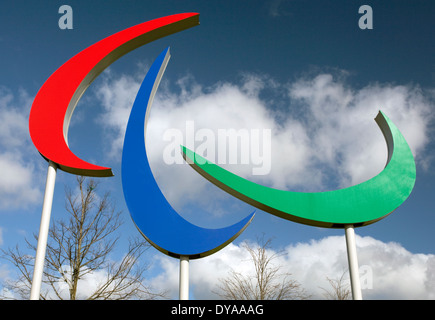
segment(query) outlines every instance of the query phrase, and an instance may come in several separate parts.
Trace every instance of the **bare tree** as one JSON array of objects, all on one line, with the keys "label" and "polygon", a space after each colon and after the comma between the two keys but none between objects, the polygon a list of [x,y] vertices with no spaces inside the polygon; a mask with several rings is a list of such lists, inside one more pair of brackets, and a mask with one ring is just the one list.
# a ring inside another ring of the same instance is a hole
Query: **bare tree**
[{"label": "bare tree", "polygon": [[331,300],[349,300],[351,297],[351,291],[349,287],[349,284],[344,281],[344,277],[346,273],[347,272],[343,272],[343,273],[339,279],[332,279],[328,277],[326,277],[331,287],[330,290],[325,290],[327,289],[321,288],[325,291],[324,294],[325,298]]},{"label": "bare tree", "polygon": [[250,259],[254,266],[254,274],[244,274],[231,270],[229,276],[220,280],[217,290],[212,291],[222,298],[234,300],[283,300],[306,299],[310,297],[296,280],[291,279],[291,274],[286,272],[281,272],[281,266],[273,265],[273,260],[279,257],[281,253],[275,253],[271,254],[267,251],[270,247],[271,240],[264,241],[264,237],[258,239],[259,246],[255,247],[245,242],[242,246],[250,253]]},{"label": "bare tree", "polygon": [[[85,182],[85,177],[77,177],[78,194],[66,187],[66,209],[69,214],[69,220],[62,219],[54,222],[50,230],[46,253],[43,282],[40,299],[136,299],[148,299],[164,295],[160,293],[153,293],[144,284],[143,272],[149,267],[140,263],[138,259],[149,246],[144,240],[134,239],[129,241],[129,246],[121,261],[115,262],[110,259],[110,255],[114,250],[119,239],[117,232],[122,223],[121,212],[116,212],[109,199],[109,193],[100,198],[96,193],[97,183],[92,179]],[[18,269],[19,279],[14,281],[8,281],[4,286],[9,290],[17,294],[24,299],[28,298],[30,292],[34,260],[32,256],[24,254],[16,247],[7,251],[2,250],[5,257]],[[86,285],[86,280],[96,276],[100,276],[92,291],[85,296],[79,294],[79,285]],[[27,247],[36,251],[36,246],[26,239]]]}]

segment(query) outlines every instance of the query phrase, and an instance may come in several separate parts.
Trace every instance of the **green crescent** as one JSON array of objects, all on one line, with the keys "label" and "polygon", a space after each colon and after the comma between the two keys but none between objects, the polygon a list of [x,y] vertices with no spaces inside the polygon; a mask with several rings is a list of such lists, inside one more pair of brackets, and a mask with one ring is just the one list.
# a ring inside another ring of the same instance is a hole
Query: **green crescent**
[{"label": "green crescent", "polygon": [[385,138],[388,150],[388,156],[386,166],[379,174],[364,182],[350,187],[330,191],[310,193],[295,192],[271,188],[251,182],[222,168],[181,145],[183,157],[197,172],[214,184],[232,195],[259,209],[285,219],[300,223],[319,227],[336,228],[342,228],[346,225],[363,226],[379,221],[391,213],[403,203],[411,193],[415,183],[416,175],[416,168],[414,158],[409,146],[402,134],[390,119],[380,111],[375,119]]}]

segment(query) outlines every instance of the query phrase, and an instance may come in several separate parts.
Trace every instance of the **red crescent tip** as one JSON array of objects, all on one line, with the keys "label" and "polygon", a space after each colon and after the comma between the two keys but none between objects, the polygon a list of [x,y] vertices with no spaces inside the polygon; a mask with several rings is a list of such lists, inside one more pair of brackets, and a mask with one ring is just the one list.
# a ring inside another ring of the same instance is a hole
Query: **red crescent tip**
[{"label": "red crescent tip", "polygon": [[120,57],[142,45],[179,31],[195,26],[199,24],[199,14],[192,12],[172,15],[145,22],[114,34],[92,45],[74,56],[53,73],[42,86],[34,99],[29,118],[29,129],[32,142],[44,158],[53,162],[62,170],[73,174],[89,176],[104,177],[113,175],[111,168],[98,166],[87,162],[76,156],[69,148],[66,141],[70,118],[80,98],[90,84],[103,70]]}]

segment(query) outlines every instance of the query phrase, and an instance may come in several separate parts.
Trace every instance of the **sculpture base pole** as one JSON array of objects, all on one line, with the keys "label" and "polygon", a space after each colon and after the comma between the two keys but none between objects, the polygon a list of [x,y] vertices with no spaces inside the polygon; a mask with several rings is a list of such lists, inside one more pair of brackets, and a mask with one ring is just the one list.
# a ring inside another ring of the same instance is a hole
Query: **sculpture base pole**
[{"label": "sculpture base pole", "polygon": [[181,256],[180,259],[180,265],[179,286],[179,299],[182,300],[189,300],[189,257],[187,256]]},{"label": "sculpture base pole", "polygon": [[354,300],[362,300],[362,297],[360,281],[358,264],[356,248],[355,235],[354,229],[353,225],[345,225],[345,233],[347,249],[350,276],[352,295]]},{"label": "sculpture base pole", "polygon": [[57,165],[51,161],[49,161],[46,183],[45,192],[43,203],[38,241],[35,260],[34,267],[31,290],[30,299],[33,300],[39,300],[45,257],[49,228],[52,205],[54,192],[55,181],[56,177]]}]

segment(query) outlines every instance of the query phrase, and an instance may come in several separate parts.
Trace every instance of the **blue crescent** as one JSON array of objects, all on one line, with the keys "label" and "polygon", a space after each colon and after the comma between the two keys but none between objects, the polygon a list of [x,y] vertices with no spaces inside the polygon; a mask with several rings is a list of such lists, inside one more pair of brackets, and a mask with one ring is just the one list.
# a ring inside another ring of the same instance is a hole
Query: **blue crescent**
[{"label": "blue crescent", "polygon": [[147,123],[153,99],[170,57],[169,48],[166,48],[158,57],[149,70],[139,90],[129,118],[125,135],[122,157],[122,186],[127,207],[136,226],[145,238],[158,250],[170,256],[176,257],[187,256],[191,259],[200,258],[215,253],[233,241],[250,223],[254,216],[254,212],[235,224],[227,227],[216,229],[203,228],[192,224],[181,217],[171,206],[167,201],[156,183],[149,164],[145,144]]}]

